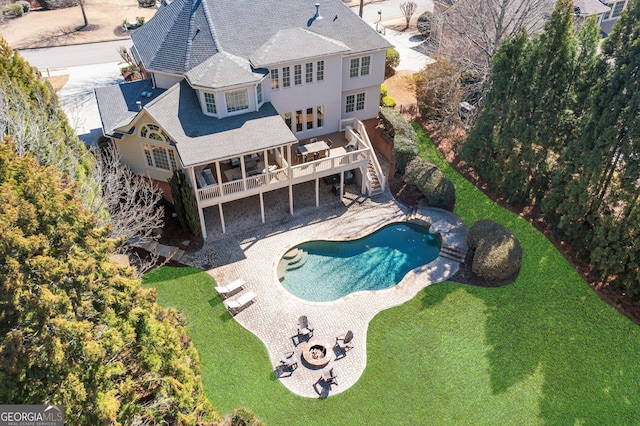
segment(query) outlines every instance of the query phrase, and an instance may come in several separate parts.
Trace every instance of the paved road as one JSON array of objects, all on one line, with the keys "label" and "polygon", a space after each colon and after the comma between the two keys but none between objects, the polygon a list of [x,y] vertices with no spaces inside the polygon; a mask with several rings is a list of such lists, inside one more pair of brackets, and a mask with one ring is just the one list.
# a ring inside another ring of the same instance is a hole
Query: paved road
[{"label": "paved road", "polygon": [[132,44],[130,39],[107,42],[65,46],[47,48],[29,49],[20,50],[20,54],[32,65],[43,71],[48,68],[53,68],[72,67],[95,64],[121,62],[122,60],[118,52],[118,47],[123,46],[129,48]]}]

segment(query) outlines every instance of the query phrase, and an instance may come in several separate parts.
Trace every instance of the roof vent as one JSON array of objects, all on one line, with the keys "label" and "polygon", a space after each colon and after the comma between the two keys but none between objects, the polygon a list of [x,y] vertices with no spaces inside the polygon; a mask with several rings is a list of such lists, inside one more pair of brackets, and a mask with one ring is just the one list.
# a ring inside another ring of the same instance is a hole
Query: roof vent
[{"label": "roof vent", "polygon": [[324,18],[320,15],[319,10],[320,4],[318,3],[315,4],[316,12],[314,18],[316,20],[320,20]]},{"label": "roof vent", "polygon": [[137,102],[136,100],[136,104],[138,108],[138,111],[141,111],[142,109],[142,105],[141,101],[138,100]]}]

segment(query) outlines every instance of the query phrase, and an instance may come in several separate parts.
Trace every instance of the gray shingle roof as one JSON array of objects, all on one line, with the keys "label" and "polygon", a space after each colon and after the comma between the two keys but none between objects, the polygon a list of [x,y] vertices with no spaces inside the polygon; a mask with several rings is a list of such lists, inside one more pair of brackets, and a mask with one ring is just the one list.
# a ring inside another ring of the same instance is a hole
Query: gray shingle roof
[{"label": "gray shingle roof", "polygon": [[[322,50],[320,46],[303,44],[293,37],[300,32],[278,33],[292,28],[303,29],[326,38],[312,40],[327,48],[328,39],[343,43],[355,54],[393,47],[386,40],[348,8],[341,0],[280,0],[275,1],[223,0],[174,0],[171,4],[161,7],[152,19],[136,31],[132,37],[135,53],[149,70],[183,74],[198,65],[218,51],[224,51],[243,58],[250,58],[255,52],[256,58],[261,57],[260,49],[276,36],[284,47],[290,48],[290,58],[308,58],[310,50]],[[320,4],[320,14],[324,19],[314,19],[316,1]],[[278,51],[279,56],[285,51]]]},{"label": "gray shingle roof", "polygon": [[[94,89],[103,127],[103,130],[106,135],[113,135],[115,129],[129,124],[138,113],[139,109],[136,102],[140,101],[143,107],[152,101],[165,91],[164,89],[154,89],[152,79],[143,80],[98,88]],[[149,94],[150,96],[143,96],[142,93]]]},{"label": "gray shingle roof", "polygon": [[235,56],[225,52],[219,52],[203,62],[199,65],[186,73],[185,77],[193,87],[197,86],[215,88],[219,88],[243,84],[254,83],[260,81],[266,74],[267,70],[252,70],[251,65],[248,60]]},{"label": "gray shingle roof", "polygon": [[265,67],[284,62],[287,62],[326,55],[348,52],[350,48],[342,42],[331,39],[301,28],[289,28],[279,31],[264,44],[257,49],[249,58],[253,65],[259,67]]},{"label": "gray shingle roof", "polygon": [[202,113],[195,91],[184,80],[169,89],[161,96],[144,108],[158,124],[168,132],[175,144],[176,149],[184,166],[190,166],[230,157],[238,156],[244,153],[266,149],[289,143],[295,143],[297,140],[275,109],[270,103],[265,103],[258,111],[220,119],[207,116]]},{"label": "gray shingle roof", "polygon": [[148,70],[164,72],[181,75],[204,61],[219,51],[215,38],[201,0],[174,0],[171,4],[163,5],[156,13],[152,19],[134,32],[132,36],[134,54],[140,59]]}]

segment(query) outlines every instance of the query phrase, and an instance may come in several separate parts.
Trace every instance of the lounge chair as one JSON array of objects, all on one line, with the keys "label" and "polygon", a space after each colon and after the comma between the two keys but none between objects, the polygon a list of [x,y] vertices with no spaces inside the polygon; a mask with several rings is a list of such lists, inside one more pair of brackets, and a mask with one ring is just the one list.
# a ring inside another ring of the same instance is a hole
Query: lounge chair
[{"label": "lounge chair", "polygon": [[246,283],[243,278],[239,278],[234,281],[230,283],[225,286],[218,286],[214,289],[219,293],[222,298],[226,298],[239,291],[243,288]]},{"label": "lounge chair", "polygon": [[333,367],[325,367],[322,371],[322,373],[320,379],[323,382],[328,385],[333,384],[338,385],[337,380],[337,375],[334,370]]},{"label": "lounge chair", "polygon": [[301,316],[298,320],[298,336],[302,336],[307,337],[309,338],[313,336],[314,329],[309,327],[308,320],[306,316]]},{"label": "lounge chair", "polygon": [[280,362],[281,366],[285,369],[290,369],[291,371],[295,370],[298,366],[298,361],[297,356],[296,356],[294,351],[289,351],[291,352],[282,353],[280,358]]},{"label": "lounge chair", "polygon": [[257,295],[252,290],[234,300],[223,301],[228,310],[233,316],[248,306],[253,300]]},{"label": "lounge chair", "polygon": [[353,334],[351,330],[348,331],[343,335],[336,337],[336,341],[335,346],[338,346],[341,351],[345,352],[348,350],[353,348],[354,346],[352,342],[353,336]]}]

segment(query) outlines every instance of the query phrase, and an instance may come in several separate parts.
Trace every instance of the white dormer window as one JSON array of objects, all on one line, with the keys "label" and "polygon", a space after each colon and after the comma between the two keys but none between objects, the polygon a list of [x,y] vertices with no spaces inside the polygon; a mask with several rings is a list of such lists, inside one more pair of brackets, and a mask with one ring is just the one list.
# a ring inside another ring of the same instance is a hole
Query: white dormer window
[{"label": "white dormer window", "polygon": [[217,111],[214,94],[210,93],[204,93],[204,96],[206,108],[207,112],[211,114],[217,114]]},{"label": "white dormer window", "polygon": [[270,71],[271,79],[271,89],[274,90],[279,89],[279,82],[278,73],[278,69],[273,69]]},{"label": "white dormer window", "polygon": [[301,65],[295,65],[294,68],[294,81],[295,85],[301,85],[302,81],[301,76],[302,72],[301,69]]},{"label": "white dormer window", "polygon": [[242,89],[234,91],[226,92],[225,91],[225,95],[227,110],[228,113],[250,109],[249,108],[248,94],[246,89]]}]

